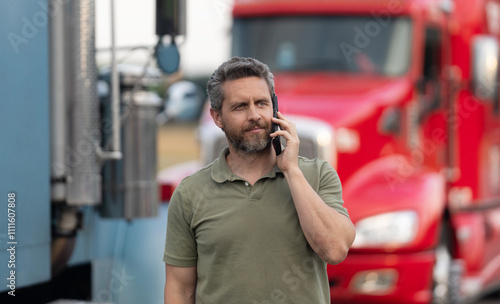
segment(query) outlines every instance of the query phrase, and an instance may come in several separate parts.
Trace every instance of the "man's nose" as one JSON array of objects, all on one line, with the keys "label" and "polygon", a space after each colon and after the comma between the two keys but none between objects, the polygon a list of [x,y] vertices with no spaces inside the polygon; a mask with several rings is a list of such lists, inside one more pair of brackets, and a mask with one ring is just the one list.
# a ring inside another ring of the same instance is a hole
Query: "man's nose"
[{"label": "man's nose", "polygon": [[258,111],[258,110],[255,105],[250,105],[248,108],[247,114],[249,122],[250,121],[256,121],[260,119],[260,115]]}]

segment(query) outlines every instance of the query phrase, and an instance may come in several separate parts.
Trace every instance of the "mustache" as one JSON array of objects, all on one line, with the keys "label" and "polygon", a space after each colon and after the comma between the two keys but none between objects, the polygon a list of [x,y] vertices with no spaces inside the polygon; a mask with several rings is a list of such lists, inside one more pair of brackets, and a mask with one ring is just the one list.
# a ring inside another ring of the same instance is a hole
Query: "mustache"
[{"label": "mustache", "polygon": [[264,122],[260,123],[256,122],[253,122],[247,126],[244,130],[244,132],[249,131],[256,128],[268,129],[268,124]]}]

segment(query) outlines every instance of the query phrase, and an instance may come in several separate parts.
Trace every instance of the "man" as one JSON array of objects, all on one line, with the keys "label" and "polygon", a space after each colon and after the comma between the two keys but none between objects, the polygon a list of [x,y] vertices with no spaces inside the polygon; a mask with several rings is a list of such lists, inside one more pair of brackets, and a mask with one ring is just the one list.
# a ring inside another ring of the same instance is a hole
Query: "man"
[{"label": "man", "polygon": [[[344,259],[354,239],[355,231],[342,202],[340,181],[335,171],[327,162],[317,159],[311,160],[298,156],[299,140],[295,125],[278,112],[278,118],[273,118],[272,97],[274,90],[273,76],[265,64],[250,58],[233,58],[220,66],[213,74],[207,84],[208,97],[211,103],[211,115],[216,125],[225,132],[229,145],[213,163],[183,180],[174,193],[169,206],[166,243],[164,257],[166,268],[165,304],[194,303],[213,304],[244,303],[258,304],[267,303],[298,303],[302,304],[329,303],[329,289],[325,263],[338,264]],[[278,157],[270,141],[278,135],[286,140],[286,147]],[[272,121],[280,126],[280,130],[272,133]]]}]

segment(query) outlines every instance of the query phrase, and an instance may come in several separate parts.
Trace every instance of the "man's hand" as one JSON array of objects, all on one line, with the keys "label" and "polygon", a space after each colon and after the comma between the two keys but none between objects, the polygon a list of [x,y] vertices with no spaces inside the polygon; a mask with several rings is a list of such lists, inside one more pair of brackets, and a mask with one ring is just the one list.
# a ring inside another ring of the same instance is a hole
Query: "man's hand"
[{"label": "man's hand", "polygon": [[272,118],[272,121],[280,126],[280,130],[277,131],[271,134],[271,137],[282,136],[286,141],[286,147],[281,154],[282,155],[277,156],[277,164],[279,168],[282,172],[286,172],[294,169],[298,169],[298,156],[300,141],[297,132],[295,124],[287,119],[278,111],[278,118]]}]

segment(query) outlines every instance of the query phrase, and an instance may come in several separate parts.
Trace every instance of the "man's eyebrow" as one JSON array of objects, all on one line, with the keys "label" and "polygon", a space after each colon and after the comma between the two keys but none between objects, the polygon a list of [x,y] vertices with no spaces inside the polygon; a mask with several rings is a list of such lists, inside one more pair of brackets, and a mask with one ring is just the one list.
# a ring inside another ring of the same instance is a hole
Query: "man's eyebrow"
[{"label": "man's eyebrow", "polygon": [[270,100],[267,98],[263,97],[263,98],[256,99],[255,102],[268,102],[269,104]]},{"label": "man's eyebrow", "polygon": [[241,105],[245,105],[248,104],[248,101],[238,101],[240,102],[236,102],[230,105],[231,110],[232,109],[237,107]]}]

